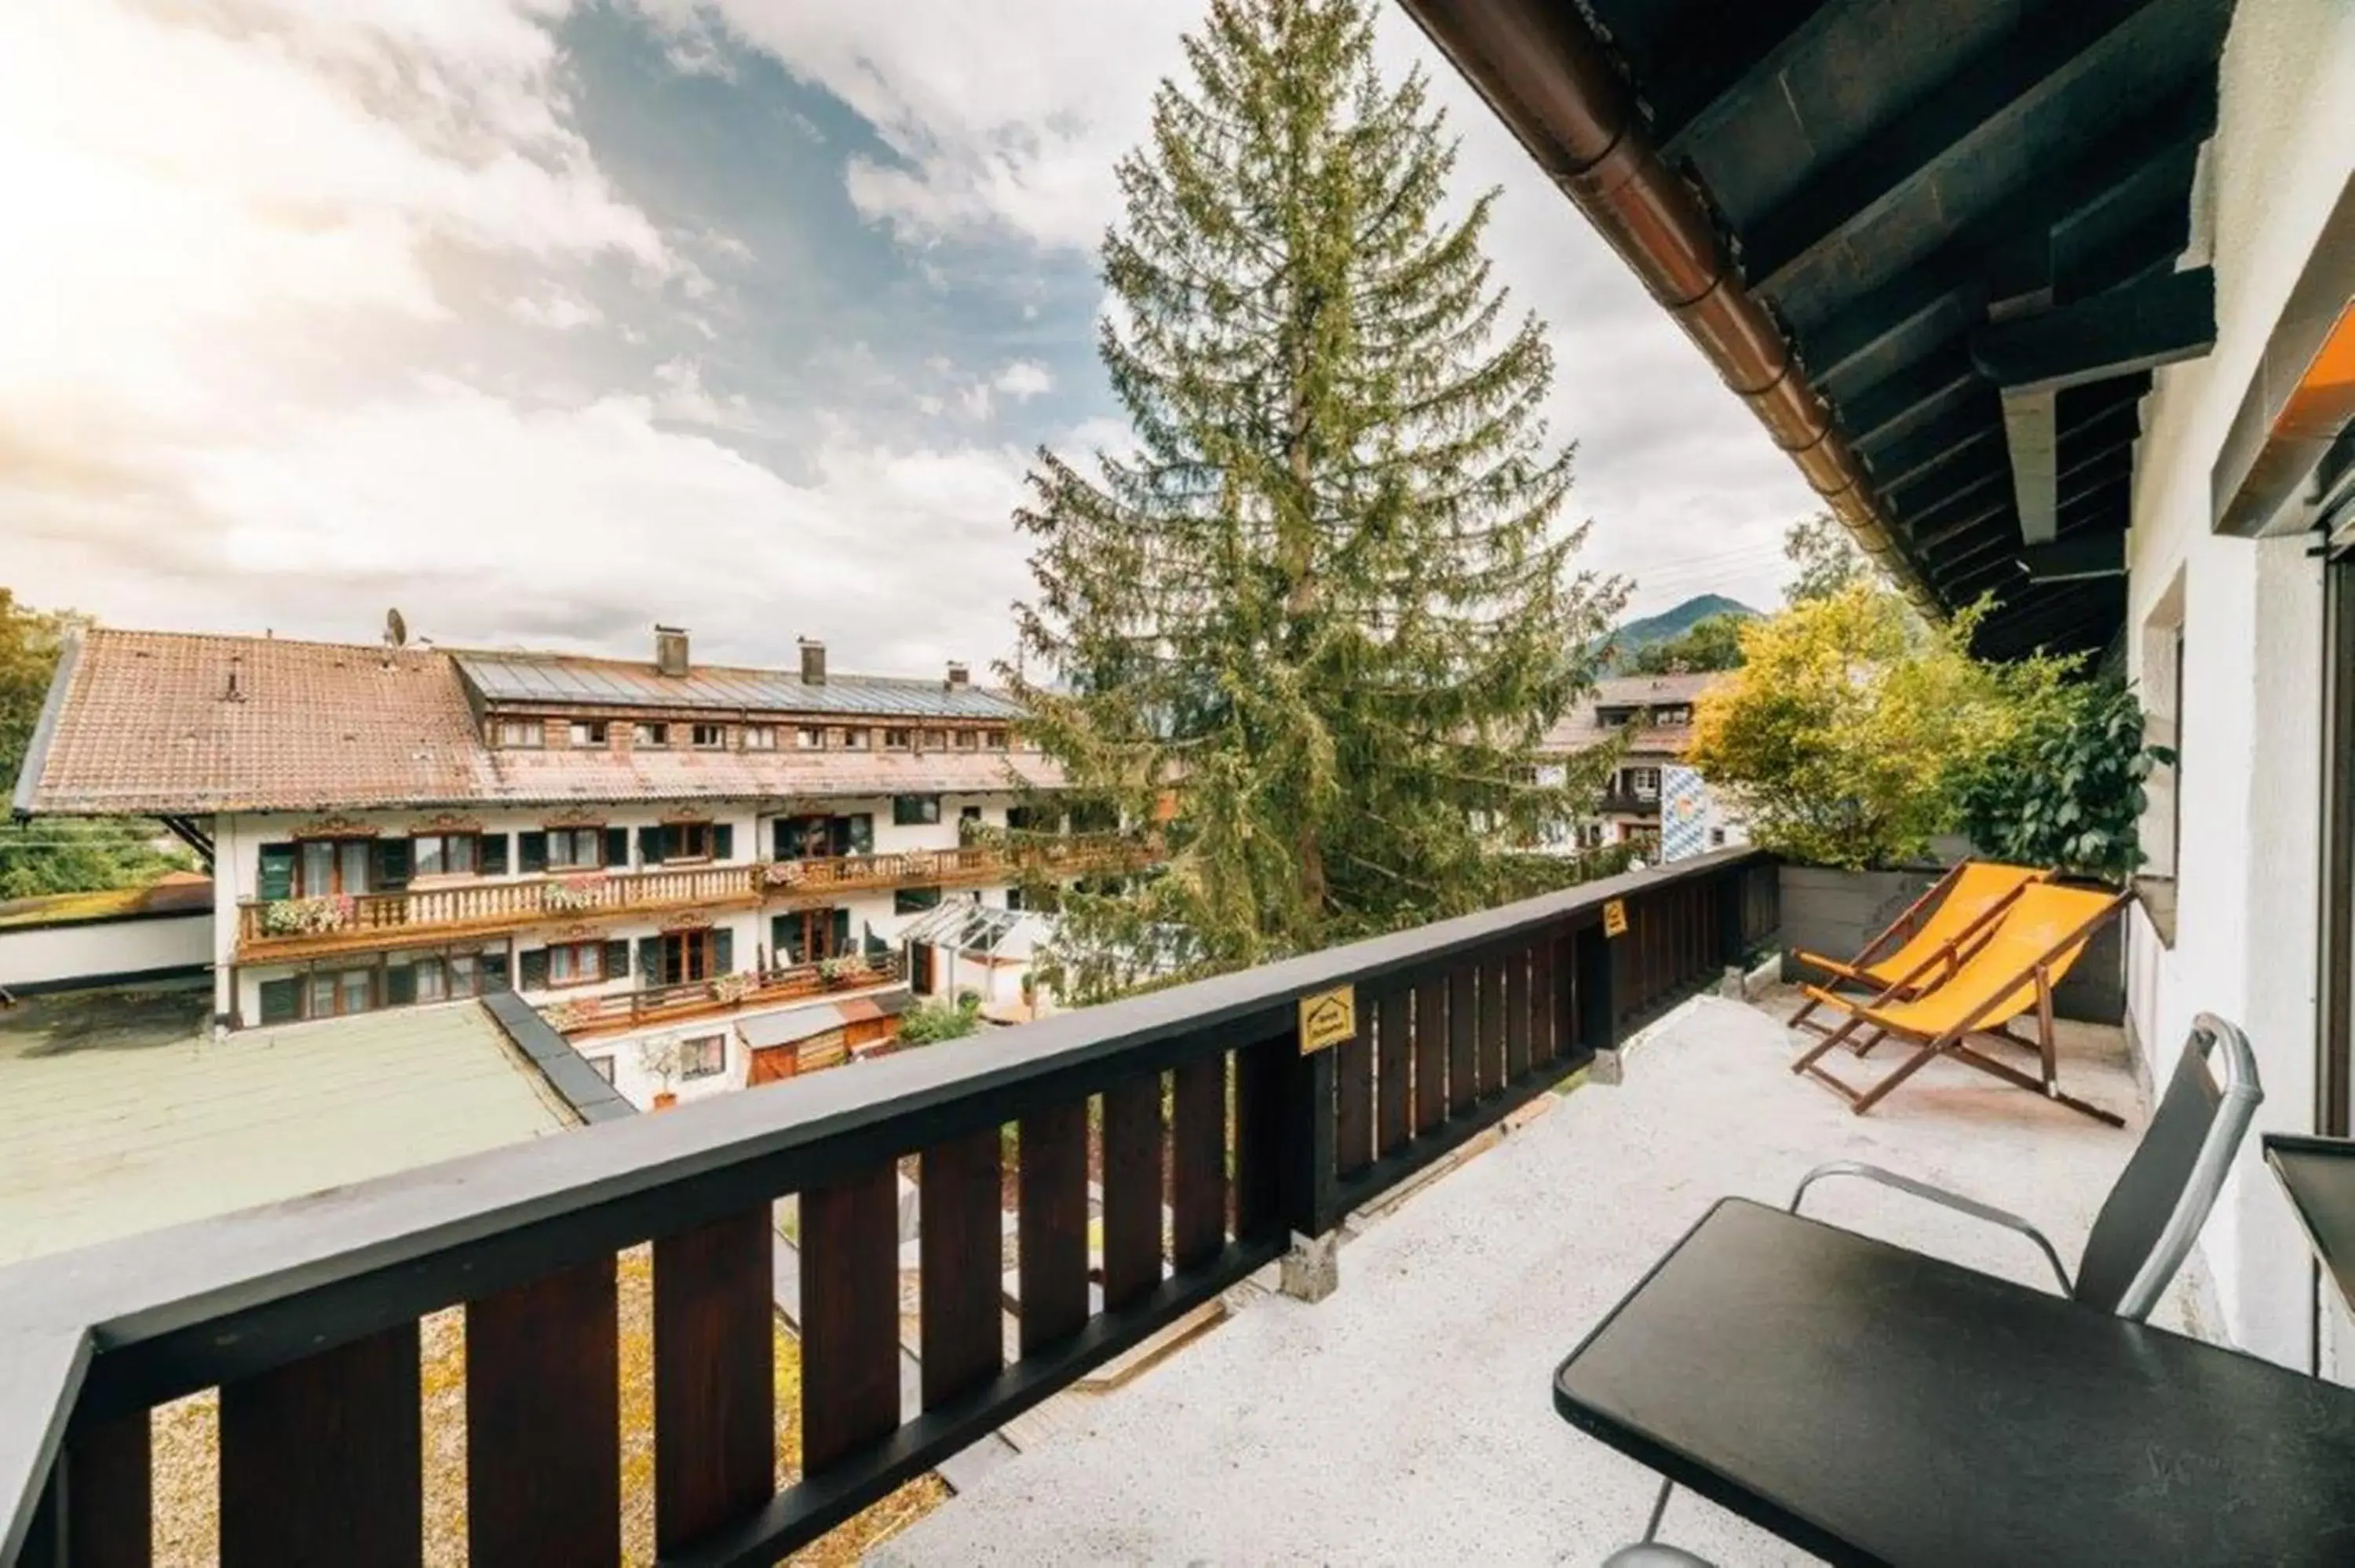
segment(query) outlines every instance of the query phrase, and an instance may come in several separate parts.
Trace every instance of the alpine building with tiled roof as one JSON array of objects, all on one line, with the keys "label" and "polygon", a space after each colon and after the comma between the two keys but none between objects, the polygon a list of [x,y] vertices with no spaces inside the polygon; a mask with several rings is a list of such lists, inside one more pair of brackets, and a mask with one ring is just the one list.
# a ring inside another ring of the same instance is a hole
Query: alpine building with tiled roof
[{"label": "alpine building with tiled roof", "polygon": [[517,990],[608,1073],[626,1048],[679,1059],[662,1076],[676,1094],[746,1080],[749,1054],[734,1021],[834,992],[924,988],[927,973],[906,974],[898,932],[953,888],[993,907],[1017,906],[1028,874],[1116,871],[1135,863],[1118,844],[1064,834],[1023,802],[1060,784],[1060,768],[1019,738],[1020,708],[953,663],[936,681],[830,673],[823,643],[804,641],[794,670],[694,665],[686,632],[658,627],[655,659],[327,643],[282,639],[91,629],[62,657],[12,797],[17,816],[138,814],[158,818],[214,862],[216,1015],[229,1028]]}]

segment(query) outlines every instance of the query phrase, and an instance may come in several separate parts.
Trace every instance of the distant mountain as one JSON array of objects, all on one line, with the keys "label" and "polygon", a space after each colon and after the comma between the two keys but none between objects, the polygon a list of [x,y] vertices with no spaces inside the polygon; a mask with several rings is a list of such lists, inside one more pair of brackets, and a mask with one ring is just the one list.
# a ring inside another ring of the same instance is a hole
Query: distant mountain
[{"label": "distant mountain", "polygon": [[1688,632],[1696,623],[1713,617],[1729,615],[1744,620],[1759,618],[1760,612],[1721,594],[1709,593],[1693,597],[1664,611],[1625,623],[1612,632],[1605,641],[1612,651],[1605,673],[1623,670],[1637,651],[1646,646],[1674,641]]}]

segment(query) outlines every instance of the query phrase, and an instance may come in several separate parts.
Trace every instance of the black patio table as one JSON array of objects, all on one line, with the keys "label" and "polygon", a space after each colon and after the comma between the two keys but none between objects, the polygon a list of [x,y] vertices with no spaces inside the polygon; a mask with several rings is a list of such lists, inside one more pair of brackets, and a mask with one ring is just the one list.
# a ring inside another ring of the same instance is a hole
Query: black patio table
[{"label": "black patio table", "polygon": [[2355,1564],[2355,1391],[1744,1199],[1719,1202],[1555,1371],[1554,1404],[1570,1424],[1808,1552],[1842,1564]]}]

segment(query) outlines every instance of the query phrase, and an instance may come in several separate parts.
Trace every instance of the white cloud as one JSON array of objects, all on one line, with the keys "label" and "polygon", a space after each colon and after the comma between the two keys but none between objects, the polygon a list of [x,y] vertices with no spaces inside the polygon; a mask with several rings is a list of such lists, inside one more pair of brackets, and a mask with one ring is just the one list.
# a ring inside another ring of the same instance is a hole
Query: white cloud
[{"label": "white cloud", "polygon": [[1002,368],[993,379],[991,385],[995,390],[1020,401],[1048,393],[1054,387],[1054,378],[1043,365],[1034,360],[1011,362]]},{"label": "white cloud", "polygon": [[507,303],[508,313],[527,323],[560,333],[602,324],[604,316],[595,304],[578,293],[560,288],[551,288],[537,295],[517,296]]},{"label": "white cloud", "polygon": [[751,426],[751,414],[748,399],[738,394],[715,395],[705,387],[700,364],[682,357],[665,362],[655,372],[658,391],[650,405],[654,413],[663,419],[721,429],[742,429]]}]

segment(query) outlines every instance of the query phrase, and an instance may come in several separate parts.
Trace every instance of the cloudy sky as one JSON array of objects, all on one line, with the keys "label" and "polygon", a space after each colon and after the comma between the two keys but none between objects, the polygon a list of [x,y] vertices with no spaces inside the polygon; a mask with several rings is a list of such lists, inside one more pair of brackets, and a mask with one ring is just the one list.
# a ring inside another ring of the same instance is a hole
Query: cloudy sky
[{"label": "cloudy sky", "polygon": [[[1111,175],[1199,0],[10,0],[0,5],[0,185],[13,199],[0,264],[0,582],[38,606],[79,606],[114,624],[371,639],[389,605],[434,641],[642,650],[657,618],[690,624],[701,656],[781,662],[797,633],[826,637],[841,667],[913,671],[1004,655],[1027,573],[1008,516],[1030,450],[1117,445],[1124,432],[1092,354],[1097,238],[1116,212]],[[1581,443],[1573,513],[1596,524],[1584,565],[1635,577],[1638,611],[1712,588],[1766,605],[1784,577],[1778,532],[1811,498],[1785,461],[1401,14],[1385,10],[1382,49],[1395,69],[1427,65],[1463,138],[1462,192],[1506,187],[1490,243],[1503,281],[1549,323],[1558,357],[1553,428]]]}]

